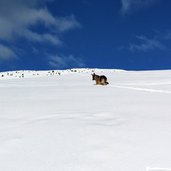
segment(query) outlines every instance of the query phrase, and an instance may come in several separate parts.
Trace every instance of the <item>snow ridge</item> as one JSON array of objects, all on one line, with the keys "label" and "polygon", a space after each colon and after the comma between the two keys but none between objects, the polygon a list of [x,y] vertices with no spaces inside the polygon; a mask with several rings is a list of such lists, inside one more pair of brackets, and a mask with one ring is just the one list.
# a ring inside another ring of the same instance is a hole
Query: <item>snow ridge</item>
[{"label": "snow ridge", "polygon": [[57,76],[65,74],[74,73],[91,73],[95,72],[100,73],[107,73],[118,72],[122,72],[125,70],[113,69],[98,69],[94,68],[96,69],[86,68],[72,68],[74,69],[60,70],[51,70],[39,71],[29,70],[13,71],[4,72],[0,72],[0,79],[6,79],[23,78],[28,78],[37,77],[52,76],[56,75]]}]

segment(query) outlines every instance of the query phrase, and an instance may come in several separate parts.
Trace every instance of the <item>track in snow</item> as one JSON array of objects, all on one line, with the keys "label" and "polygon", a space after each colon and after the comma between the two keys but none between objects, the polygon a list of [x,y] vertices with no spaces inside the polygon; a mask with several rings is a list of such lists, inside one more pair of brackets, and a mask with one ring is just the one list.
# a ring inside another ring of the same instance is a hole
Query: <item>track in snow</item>
[{"label": "track in snow", "polygon": [[117,86],[112,85],[111,87],[119,88],[126,89],[134,90],[141,91],[149,92],[154,93],[160,93],[171,94],[171,91],[163,90],[150,89],[146,88],[133,87],[127,86],[121,86],[115,85]]}]

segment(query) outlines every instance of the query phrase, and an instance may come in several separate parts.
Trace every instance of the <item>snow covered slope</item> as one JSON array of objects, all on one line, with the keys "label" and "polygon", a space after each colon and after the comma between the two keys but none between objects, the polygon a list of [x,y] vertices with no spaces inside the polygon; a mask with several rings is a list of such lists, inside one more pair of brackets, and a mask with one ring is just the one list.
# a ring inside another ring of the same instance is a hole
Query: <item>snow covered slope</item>
[{"label": "snow covered slope", "polygon": [[[106,70],[90,69],[71,69],[73,70],[55,71],[24,71],[6,72],[0,73],[0,170],[3,171],[145,171],[147,167],[171,168],[171,71],[148,71],[144,72],[132,71]],[[96,86],[91,77],[93,70],[98,74],[106,75],[110,84],[106,86]]]}]

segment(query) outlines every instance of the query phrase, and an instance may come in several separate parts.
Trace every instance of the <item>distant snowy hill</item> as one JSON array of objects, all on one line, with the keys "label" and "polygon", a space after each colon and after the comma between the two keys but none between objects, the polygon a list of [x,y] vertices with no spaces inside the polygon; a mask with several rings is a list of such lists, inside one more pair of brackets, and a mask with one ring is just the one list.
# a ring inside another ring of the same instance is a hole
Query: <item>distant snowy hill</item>
[{"label": "distant snowy hill", "polygon": [[[0,73],[0,170],[5,171],[146,171],[146,168],[171,168],[170,156],[171,154],[171,71],[127,71],[111,69],[88,69],[83,69],[58,70],[42,71],[13,71]],[[94,72],[100,75],[106,75],[110,84],[106,86],[96,85],[91,76]]]},{"label": "distant snowy hill", "polygon": [[4,79],[21,78],[36,77],[49,76],[65,74],[72,73],[91,73],[95,72],[102,73],[108,73],[124,71],[125,70],[111,69],[97,69],[81,68],[72,68],[74,69],[62,70],[52,70],[40,71],[28,70],[14,71],[4,72],[0,72],[0,79]]}]

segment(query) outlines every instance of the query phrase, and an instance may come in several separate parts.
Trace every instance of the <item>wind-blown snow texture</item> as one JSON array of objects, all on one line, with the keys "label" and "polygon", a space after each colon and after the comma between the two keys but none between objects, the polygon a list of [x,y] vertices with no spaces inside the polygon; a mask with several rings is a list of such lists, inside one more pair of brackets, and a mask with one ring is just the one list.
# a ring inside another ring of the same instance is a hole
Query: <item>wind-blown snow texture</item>
[{"label": "wind-blown snow texture", "polygon": [[110,84],[106,86],[96,86],[91,77],[92,69],[72,69],[74,70],[54,71],[26,71],[6,72],[0,73],[0,170],[5,171],[145,171],[147,167],[163,168],[167,168],[171,167],[171,71],[145,71],[147,72],[134,71],[102,70],[96,69],[95,73],[106,75]]}]

